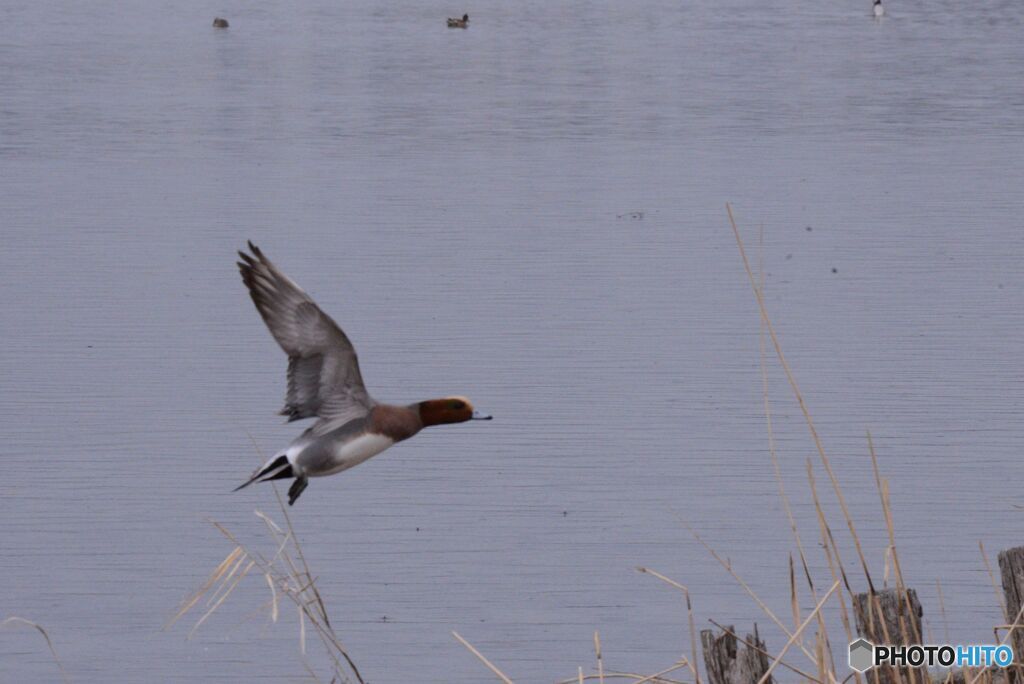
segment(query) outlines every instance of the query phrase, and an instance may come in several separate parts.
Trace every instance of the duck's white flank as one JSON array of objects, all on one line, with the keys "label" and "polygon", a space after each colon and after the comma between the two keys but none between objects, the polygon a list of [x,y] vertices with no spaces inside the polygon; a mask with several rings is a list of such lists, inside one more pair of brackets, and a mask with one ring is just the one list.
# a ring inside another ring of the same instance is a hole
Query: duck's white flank
[{"label": "duck's white flank", "polygon": [[367,433],[337,446],[333,456],[333,463],[329,469],[317,472],[309,472],[308,475],[315,477],[331,475],[355,466],[382,452],[394,444],[394,440],[381,434]]}]

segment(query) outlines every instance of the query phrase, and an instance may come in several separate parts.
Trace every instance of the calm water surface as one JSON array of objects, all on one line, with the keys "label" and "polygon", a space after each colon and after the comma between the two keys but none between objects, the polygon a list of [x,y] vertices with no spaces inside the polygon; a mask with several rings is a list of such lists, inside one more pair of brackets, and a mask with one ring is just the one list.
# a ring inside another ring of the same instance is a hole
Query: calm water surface
[{"label": "calm water surface", "polygon": [[[789,615],[787,556],[793,547],[768,458],[759,366],[758,316],[723,209],[731,201],[754,253],[763,225],[767,299],[782,340],[851,504],[875,572],[881,575],[886,538],[867,458],[865,434],[870,428],[892,491],[904,572],[921,593],[933,632],[944,634],[935,581],[941,580],[954,641],[984,641],[1000,618],[980,554],[1024,542],[1021,488],[1023,311],[1024,9],[1016,2],[892,2],[882,23],[870,19],[870,3],[724,2],[396,2],[42,3],[11,0],[0,6],[0,431],[0,615],[21,614],[47,626],[74,681],[299,681],[304,675],[292,613],[276,626],[245,618],[269,596],[258,581],[243,589],[190,641],[159,626],[229,549],[208,518],[259,544],[262,526],[252,511],[275,506],[268,486],[229,494],[260,460],[251,441],[271,452],[297,433],[274,416],[283,395],[285,362],[239,283],[232,255],[250,237],[303,285],[355,340],[371,392],[396,403],[461,392],[497,416],[494,422],[432,430],[341,477],[312,482],[294,516],[340,633],[371,682],[480,682],[489,675],[448,633],[457,629],[518,681],[553,681],[592,661],[592,632],[600,629],[608,666],[653,673],[689,649],[685,615],[673,591],[633,570],[646,564],[690,586],[698,621],[768,622],[684,528],[692,523],[781,615]],[[779,457],[805,538],[817,538],[803,464],[814,446],[775,363],[769,371]],[[37,633],[0,631],[0,682],[55,681],[54,668]],[[445,15],[472,14],[468,31],[445,30]],[[854,556],[839,517],[833,518],[849,563]],[[230,18],[229,31],[210,29],[215,14]],[[771,649],[785,640],[766,628]]]}]

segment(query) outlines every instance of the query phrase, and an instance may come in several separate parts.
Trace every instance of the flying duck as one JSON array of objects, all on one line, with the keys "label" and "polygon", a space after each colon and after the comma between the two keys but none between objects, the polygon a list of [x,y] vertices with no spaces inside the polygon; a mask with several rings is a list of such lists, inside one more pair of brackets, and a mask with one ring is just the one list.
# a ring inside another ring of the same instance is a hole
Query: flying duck
[{"label": "flying duck", "polygon": [[293,505],[308,484],[308,478],[335,474],[356,466],[399,442],[412,437],[425,427],[476,420],[490,420],[491,416],[476,411],[468,398],[457,396],[428,400],[404,406],[379,403],[370,397],[363,383],[355,349],[343,330],[294,282],[281,271],[250,241],[248,245],[251,255],[240,251],[238,266],[255,306],[275,339],[289,357],[285,405],[279,414],[287,416],[288,422],[315,417],[317,421],[261,467],[235,491],[253,483],[295,477],[289,491],[289,505]]}]

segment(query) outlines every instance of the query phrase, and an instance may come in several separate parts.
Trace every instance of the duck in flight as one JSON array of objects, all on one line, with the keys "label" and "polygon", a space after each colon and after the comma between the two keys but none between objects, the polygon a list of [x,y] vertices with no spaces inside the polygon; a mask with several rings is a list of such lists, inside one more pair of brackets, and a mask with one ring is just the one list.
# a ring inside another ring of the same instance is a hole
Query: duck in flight
[{"label": "duck in flight", "polygon": [[238,266],[255,306],[275,339],[289,357],[285,406],[279,413],[288,417],[289,422],[309,418],[317,418],[316,422],[260,468],[235,491],[256,482],[295,478],[289,490],[289,505],[293,505],[307,486],[309,478],[331,475],[351,468],[380,453],[396,443],[412,437],[425,427],[476,420],[490,420],[491,416],[476,411],[468,398],[457,396],[429,400],[404,406],[379,403],[370,397],[363,383],[355,349],[343,331],[301,288],[274,265],[256,246],[248,242],[251,255],[241,252]]}]

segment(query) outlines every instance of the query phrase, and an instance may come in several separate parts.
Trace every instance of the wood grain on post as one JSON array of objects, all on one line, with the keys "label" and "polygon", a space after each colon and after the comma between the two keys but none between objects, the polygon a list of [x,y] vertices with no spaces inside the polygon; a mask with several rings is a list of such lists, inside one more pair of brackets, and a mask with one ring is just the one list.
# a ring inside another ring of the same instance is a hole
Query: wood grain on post
[{"label": "wood grain on post", "polygon": [[[700,634],[704,659],[709,684],[756,684],[768,670],[769,663],[764,642],[759,637],[755,623],[753,635],[747,635],[744,643],[737,639],[734,627],[730,626],[717,634],[714,630],[702,630]],[[769,678],[766,683],[771,684],[773,680]]]},{"label": "wood grain on post", "polygon": [[[889,589],[873,593],[867,592],[854,595],[853,602],[857,633],[875,645],[910,645],[922,643],[922,609],[915,590],[909,588],[904,591]],[[866,671],[865,678],[869,684],[924,684],[930,681],[926,667],[917,668],[905,667],[895,668],[885,665]]]},{"label": "wood grain on post", "polygon": [[1007,670],[1008,681],[1012,684],[1024,684],[1024,671],[1021,664],[1024,660],[1024,624],[1024,618],[1018,619],[1024,599],[1024,547],[1016,547],[999,552],[998,557],[1007,613],[1006,620],[1011,626],[1010,642],[1014,652],[1014,662],[1012,667]]}]

